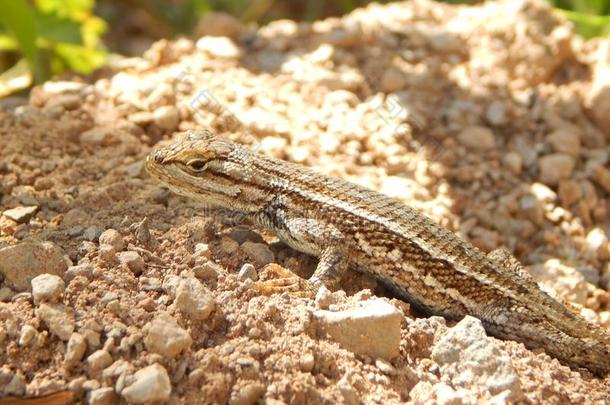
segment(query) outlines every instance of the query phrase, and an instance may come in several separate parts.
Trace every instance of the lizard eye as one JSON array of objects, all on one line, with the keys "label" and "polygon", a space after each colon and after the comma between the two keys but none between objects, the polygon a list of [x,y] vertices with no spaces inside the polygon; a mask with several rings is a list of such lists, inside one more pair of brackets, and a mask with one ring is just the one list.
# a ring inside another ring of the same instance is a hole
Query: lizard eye
[{"label": "lizard eye", "polygon": [[198,171],[196,172],[202,171],[205,169],[206,165],[207,162],[203,160],[199,159],[194,159],[187,162],[187,166],[194,171]]}]

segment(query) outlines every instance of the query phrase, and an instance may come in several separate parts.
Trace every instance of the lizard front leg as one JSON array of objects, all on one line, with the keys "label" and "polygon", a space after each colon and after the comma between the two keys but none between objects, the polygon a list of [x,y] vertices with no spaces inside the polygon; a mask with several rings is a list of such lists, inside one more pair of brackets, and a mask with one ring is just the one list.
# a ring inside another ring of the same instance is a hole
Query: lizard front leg
[{"label": "lizard front leg", "polygon": [[320,260],[314,273],[308,280],[302,279],[288,269],[278,270],[278,266],[274,266],[273,272],[283,278],[258,283],[257,287],[261,292],[270,293],[288,291],[297,291],[304,292],[308,295],[314,295],[322,285],[331,290],[336,290],[348,267],[348,255],[343,236],[340,231],[333,226],[311,218],[292,218],[284,215],[274,221],[273,231],[279,236],[281,240],[293,248],[302,252],[318,256]]}]

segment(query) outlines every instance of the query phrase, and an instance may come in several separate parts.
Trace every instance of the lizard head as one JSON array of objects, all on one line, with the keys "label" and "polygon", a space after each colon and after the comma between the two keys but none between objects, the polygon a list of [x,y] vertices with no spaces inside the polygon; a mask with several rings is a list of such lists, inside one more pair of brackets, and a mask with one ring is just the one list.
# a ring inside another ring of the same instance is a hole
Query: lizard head
[{"label": "lizard head", "polygon": [[247,173],[248,157],[251,153],[248,149],[227,139],[218,137],[207,131],[189,131],[172,144],[155,150],[147,157],[145,166],[150,175],[178,194],[189,197],[212,206],[236,209],[241,209],[239,197],[247,186],[245,179]]}]

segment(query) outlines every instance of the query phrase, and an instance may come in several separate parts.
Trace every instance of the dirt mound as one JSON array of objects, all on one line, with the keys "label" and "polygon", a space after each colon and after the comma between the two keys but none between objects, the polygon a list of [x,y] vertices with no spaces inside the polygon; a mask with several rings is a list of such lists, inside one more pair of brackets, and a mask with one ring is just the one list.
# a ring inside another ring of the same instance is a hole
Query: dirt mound
[{"label": "dirt mound", "polygon": [[[248,227],[228,225],[199,205],[158,187],[143,170],[143,160],[155,144],[164,143],[179,131],[206,127],[275,157],[298,162],[400,198],[487,251],[507,246],[548,290],[571,303],[589,320],[610,329],[610,172],[608,165],[610,150],[610,41],[583,41],[542,2],[505,0],[474,7],[458,7],[424,1],[371,5],[342,18],[306,23],[279,21],[256,30],[233,22],[213,25],[218,36],[226,25],[226,36],[158,42],[141,58],[120,60],[96,83],[50,82],[33,90],[29,100],[2,100],[0,112],[0,279],[0,395],[37,396],[58,392],[57,402],[74,398],[94,404],[161,401],[173,403],[427,403],[434,400],[457,403],[504,402],[586,403],[610,401],[610,379],[598,380],[585,370],[572,371],[544,353],[527,351],[522,344],[489,338],[472,317],[455,324],[438,317],[422,318],[371,279],[352,273],[340,291],[311,300],[290,295],[261,296],[252,288],[255,279],[267,277],[266,266],[275,263],[308,277],[315,269],[315,260],[278,243],[274,236]],[[365,330],[381,324],[398,333],[396,340],[376,338],[376,351],[343,342],[322,326],[329,313],[368,307],[372,314],[359,320]],[[386,359],[370,353],[395,353]]]}]

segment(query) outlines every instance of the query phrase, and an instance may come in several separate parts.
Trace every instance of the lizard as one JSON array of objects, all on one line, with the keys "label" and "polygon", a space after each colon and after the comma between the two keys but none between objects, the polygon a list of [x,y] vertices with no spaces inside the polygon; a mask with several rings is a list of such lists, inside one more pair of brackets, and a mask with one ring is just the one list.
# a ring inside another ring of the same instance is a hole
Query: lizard
[{"label": "lizard", "polygon": [[586,368],[600,377],[610,372],[610,335],[600,327],[593,325],[542,290],[516,258],[504,247],[487,254],[417,210],[399,200],[346,181],[324,175],[302,165],[269,157],[206,130],[188,131],[172,144],[152,151],[146,159],[145,166],[150,175],[176,193],[204,203],[208,206],[237,212],[254,225],[270,230],[283,242],[294,249],[319,258],[316,270],[308,280],[300,277],[267,280],[269,289],[280,290],[284,286],[315,293],[322,285],[336,291],[345,272],[352,270],[370,275],[388,287],[399,298],[408,302],[425,313],[438,315],[456,321],[467,315],[479,318],[488,333],[497,337],[521,342],[529,349],[540,348],[563,363],[574,368]]}]

